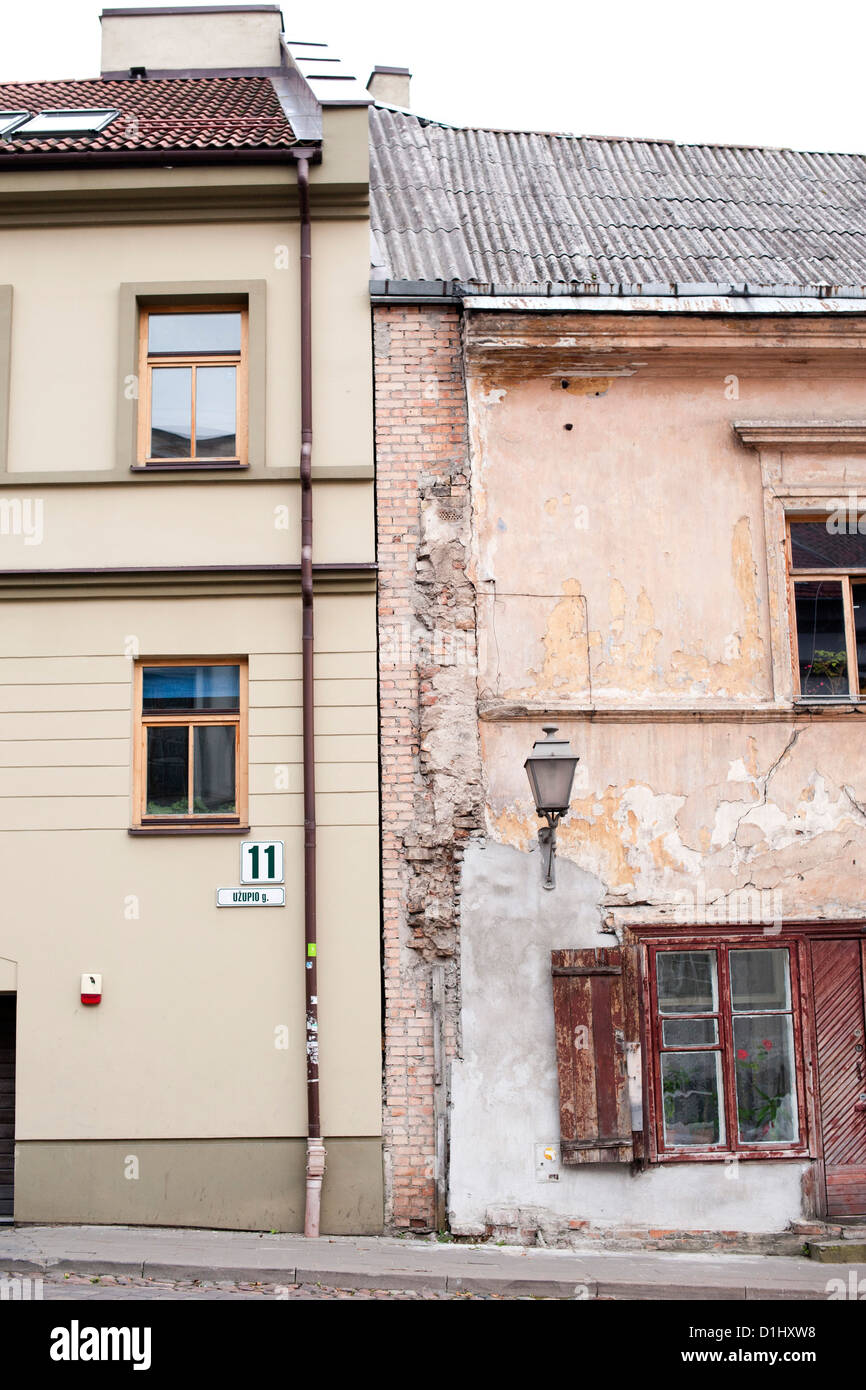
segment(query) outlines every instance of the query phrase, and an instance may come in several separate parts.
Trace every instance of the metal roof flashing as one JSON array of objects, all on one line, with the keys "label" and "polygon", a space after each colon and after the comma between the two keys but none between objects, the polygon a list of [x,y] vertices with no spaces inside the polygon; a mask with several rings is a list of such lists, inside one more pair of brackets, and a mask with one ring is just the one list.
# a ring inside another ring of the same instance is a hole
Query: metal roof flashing
[{"label": "metal roof flashing", "polygon": [[281,46],[291,68],[300,75],[309,91],[320,108],[335,106],[368,107],[373,104],[373,100],[354,73],[344,65],[338,57],[333,56],[327,44],[309,41],[288,40],[284,36],[281,40]]},{"label": "metal roof flashing", "polygon": [[280,74],[270,79],[286,118],[300,140],[321,142],[323,132],[322,109],[300,70],[294,64],[288,49],[282,44],[283,65]]},{"label": "metal roof flashing", "polygon": [[793,291],[780,294],[745,294],[741,296],[718,293],[660,295],[656,294],[562,295],[549,297],[516,295],[466,295],[461,298],[466,310],[554,312],[659,313],[737,315],[857,313],[866,315],[866,293],[849,298],[823,296]]},{"label": "metal roof flashing", "polygon": [[866,287],[794,286],[771,286],[689,283],[670,285],[618,286],[606,285],[525,287],[485,286],[457,281],[411,281],[373,278],[370,282],[370,297],[376,302],[454,302],[471,311],[573,312],[694,313],[733,314],[866,313]]}]

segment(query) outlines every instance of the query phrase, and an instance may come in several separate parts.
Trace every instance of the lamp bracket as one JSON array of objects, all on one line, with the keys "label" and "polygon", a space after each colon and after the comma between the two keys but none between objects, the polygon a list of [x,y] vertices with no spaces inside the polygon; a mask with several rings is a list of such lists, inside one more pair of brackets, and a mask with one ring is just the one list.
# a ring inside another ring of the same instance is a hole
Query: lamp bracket
[{"label": "lamp bracket", "polygon": [[547,823],[538,829],[538,838],[541,851],[542,886],[547,890],[552,890],[555,886],[555,858],[556,828],[562,816],[562,812],[538,812],[539,817],[543,815]]}]

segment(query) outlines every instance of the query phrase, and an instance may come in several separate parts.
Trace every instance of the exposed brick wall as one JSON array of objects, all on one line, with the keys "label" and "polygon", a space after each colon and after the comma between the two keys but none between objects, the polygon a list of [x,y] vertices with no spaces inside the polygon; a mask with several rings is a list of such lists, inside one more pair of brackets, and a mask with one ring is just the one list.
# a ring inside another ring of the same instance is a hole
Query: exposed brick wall
[{"label": "exposed brick wall", "polygon": [[480,822],[481,795],[476,708],[475,596],[468,574],[470,523],[468,437],[459,312],[447,306],[376,306],[374,312],[380,656],[385,1025],[385,1118],[387,1221],[395,1227],[433,1228],[437,1224],[435,1116],[443,1113],[447,1066],[442,1068],[440,1087],[434,1085],[432,978],[437,963],[445,964],[445,1061],[458,1045],[459,868],[463,844]]}]

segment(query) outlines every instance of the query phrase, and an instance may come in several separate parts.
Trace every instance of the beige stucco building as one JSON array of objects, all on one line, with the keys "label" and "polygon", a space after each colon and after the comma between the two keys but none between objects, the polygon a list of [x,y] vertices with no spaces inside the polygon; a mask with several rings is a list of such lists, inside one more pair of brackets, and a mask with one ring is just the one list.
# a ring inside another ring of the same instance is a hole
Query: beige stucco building
[{"label": "beige stucco building", "polygon": [[[306,966],[316,962],[322,1133],[327,1151],[322,1231],[377,1231],[382,1221],[375,597],[366,93],[338,75],[319,82],[316,63],[285,44],[276,5],[104,12],[101,78],[0,87],[0,833],[4,903],[0,929],[0,1035],[16,1081],[0,1098],[0,1199],[18,1221],[111,1222],[296,1230],[303,1226],[308,1052],[316,1046],[316,1021],[307,1022]],[[318,901],[317,940],[305,935],[305,851],[300,470],[305,388],[312,408],[315,797]],[[311,352],[304,368],[299,181],[309,172]],[[232,906],[242,886],[241,844],[257,842],[246,891],[276,904]]]}]

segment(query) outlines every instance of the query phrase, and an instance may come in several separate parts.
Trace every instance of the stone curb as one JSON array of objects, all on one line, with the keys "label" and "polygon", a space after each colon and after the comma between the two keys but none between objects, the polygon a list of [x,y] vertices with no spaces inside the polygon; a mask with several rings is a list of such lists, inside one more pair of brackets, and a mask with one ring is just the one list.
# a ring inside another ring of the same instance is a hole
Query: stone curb
[{"label": "stone curb", "polygon": [[429,1273],[425,1271],[386,1273],[361,1270],[340,1270],[297,1267],[293,1283],[352,1289],[412,1290],[422,1292],[446,1292],[450,1281],[448,1276]]},{"label": "stone curb", "polygon": [[667,1301],[699,1301],[710,1300],[745,1301],[747,1297],[747,1287],[707,1283],[699,1285],[694,1284],[656,1283],[630,1279],[616,1280],[607,1279],[598,1282],[597,1297],[608,1299]]},{"label": "stone curb", "polygon": [[808,1244],[811,1258],[818,1263],[861,1263],[866,1262],[866,1241],[810,1241]]},{"label": "stone curb", "polygon": [[520,1296],[567,1298],[574,1301],[611,1300],[676,1301],[822,1300],[827,1297],[823,1290],[781,1284],[761,1286],[720,1284],[715,1282],[680,1284],[628,1278],[585,1279],[475,1274],[439,1274],[423,1271],[401,1271],[390,1273],[379,1270],[319,1268],[305,1266],[267,1267],[113,1260],[86,1257],[51,1260],[18,1257],[6,1259],[0,1253],[0,1273],[122,1275],[160,1280],[199,1280],[204,1282],[261,1283],[282,1285],[301,1284],[352,1289],[406,1290],[436,1293],[498,1293]]},{"label": "stone curb", "polygon": [[595,1280],[559,1280],[547,1277],[531,1278],[513,1278],[479,1275],[464,1276],[447,1276],[447,1292],[500,1293],[515,1296],[531,1296],[565,1298],[576,1301],[591,1301],[597,1297],[598,1286]]}]

